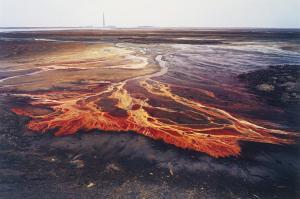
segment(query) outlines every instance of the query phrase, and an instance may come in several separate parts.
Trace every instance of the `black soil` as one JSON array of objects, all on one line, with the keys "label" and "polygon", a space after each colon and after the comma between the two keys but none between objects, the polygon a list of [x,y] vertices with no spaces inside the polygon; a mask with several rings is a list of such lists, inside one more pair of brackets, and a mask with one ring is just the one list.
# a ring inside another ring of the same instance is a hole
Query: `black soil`
[{"label": "black soil", "polygon": [[277,66],[271,66],[266,69],[254,71],[249,73],[239,75],[239,79],[247,85],[251,92],[255,94],[259,98],[267,103],[276,107],[282,108],[285,112],[290,121],[292,126],[294,126],[299,129],[300,125],[299,123],[300,115],[300,65],[279,65]]},{"label": "black soil", "polygon": [[260,144],[241,143],[243,148],[243,152],[240,157],[236,157],[221,159],[216,159],[203,154],[184,150],[129,132],[120,133],[95,131],[66,137],[55,137],[50,134],[35,134],[26,131],[25,126],[29,118],[20,117],[11,112],[7,106],[8,102],[2,97],[0,103],[0,199],[33,199],[56,198],[61,199],[70,198],[74,199],[85,198],[230,198],[297,198],[300,193],[298,167],[299,163],[299,144],[288,146],[279,146]]}]

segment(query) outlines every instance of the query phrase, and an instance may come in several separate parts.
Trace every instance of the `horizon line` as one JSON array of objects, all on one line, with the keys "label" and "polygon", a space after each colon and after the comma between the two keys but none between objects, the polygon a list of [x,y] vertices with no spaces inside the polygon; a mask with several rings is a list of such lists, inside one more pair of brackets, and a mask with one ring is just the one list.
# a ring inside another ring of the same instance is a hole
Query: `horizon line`
[{"label": "horizon line", "polygon": [[183,29],[187,28],[192,29],[300,29],[300,27],[244,27],[240,26],[234,27],[214,27],[194,26],[177,26],[179,27],[173,26],[153,26],[149,25],[133,26],[122,26],[106,25],[106,27],[104,28],[100,26],[94,26],[90,25],[92,26],[0,26],[0,29],[28,29],[33,28],[31,29],[46,28],[82,28],[101,29],[110,29],[108,28],[115,29],[120,29],[124,28],[125,29],[148,28],[155,28],[159,29],[168,28],[174,28]]}]

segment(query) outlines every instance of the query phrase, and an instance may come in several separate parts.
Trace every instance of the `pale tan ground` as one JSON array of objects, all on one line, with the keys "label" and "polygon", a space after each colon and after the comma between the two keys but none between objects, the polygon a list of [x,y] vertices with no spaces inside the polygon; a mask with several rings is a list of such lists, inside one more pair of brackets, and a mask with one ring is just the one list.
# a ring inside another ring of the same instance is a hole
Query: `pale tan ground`
[{"label": "pale tan ground", "polygon": [[[127,79],[154,73],[159,70],[158,66],[154,64],[148,63],[148,59],[143,52],[137,52],[121,47],[114,46],[113,44],[104,44],[68,43],[56,46],[53,41],[50,45],[49,49],[41,49],[41,51],[36,50],[30,51],[30,49],[24,54],[14,56],[14,59],[0,59],[0,65],[1,67],[5,66],[5,71],[22,71],[25,73],[13,76],[0,82],[0,86],[3,86],[25,91],[44,90],[50,89],[54,87],[60,87],[67,88],[71,86],[75,83],[97,83],[105,81],[112,82],[116,82]],[[33,69],[38,69],[38,71],[29,71]],[[36,45],[40,44],[32,44]]]}]

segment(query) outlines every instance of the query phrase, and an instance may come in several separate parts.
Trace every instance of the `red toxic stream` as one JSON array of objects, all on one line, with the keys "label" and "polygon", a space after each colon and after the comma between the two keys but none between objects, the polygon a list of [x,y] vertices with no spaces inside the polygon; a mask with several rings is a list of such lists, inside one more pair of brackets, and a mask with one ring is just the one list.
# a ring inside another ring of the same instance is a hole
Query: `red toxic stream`
[{"label": "red toxic stream", "polygon": [[[238,141],[244,141],[277,144],[288,144],[292,143],[288,135],[294,134],[285,131],[265,128],[232,115],[224,110],[205,105],[178,95],[174,94],[170,86],[160,82],[146,78],[138,81],[138,85],[140,89],[144,90],[144,94],[130,93],[126,88],[127,81],[119,83],[115,83],[104,86],[90,85],[83,90],[69,91],[51,91],[23,95],[31,98],[30,108],[20,107],[11,108],[17,114],[31,117],[31,121],[27,125],[28,129],[37,132],[44,132],[54,131],[55,136],[62,136],[74,134],[80,131],[86,132],[96,129],[115,132],[133,131],[156,140],[162,140],[167,143],[172,144],[180,148],[189,149],[206,153],[214,157],[223,157],[240,155],[241,149]],[[175,106],[165,106],[163,107],[151,105],[147,96],[151,96],[152,98],[164,100],[184,108],[181,110],[176,110]],[[197,121],[198,118],[204,118],[206,122],[200,122],[184,123],[175,121],[178,117]],[[53,111],[43,112],[39,111],[36,107],[47,107]]]}]

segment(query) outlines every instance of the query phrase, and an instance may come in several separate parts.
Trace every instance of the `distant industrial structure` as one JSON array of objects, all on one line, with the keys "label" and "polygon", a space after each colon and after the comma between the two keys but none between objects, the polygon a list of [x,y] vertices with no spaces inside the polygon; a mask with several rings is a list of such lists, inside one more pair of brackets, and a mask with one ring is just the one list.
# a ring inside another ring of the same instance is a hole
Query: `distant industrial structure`
[{"label": "distant industrial structure", "polygon": [[105,28],[106,26],[105,17],[105,13],[103,11],[102,18],[102,27]]},{"label": "distant industrial structure", "polygon": [[102,29],[112,29],[117,28],[117,27],[113,25],[109,25],[106,23],[106,19],[105,12],[102,12]]}]

